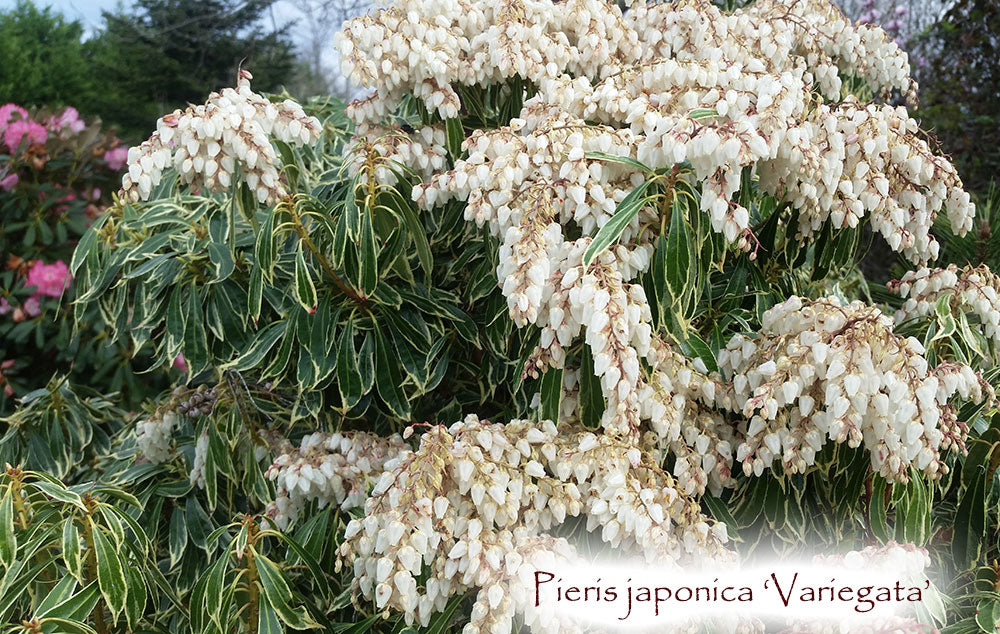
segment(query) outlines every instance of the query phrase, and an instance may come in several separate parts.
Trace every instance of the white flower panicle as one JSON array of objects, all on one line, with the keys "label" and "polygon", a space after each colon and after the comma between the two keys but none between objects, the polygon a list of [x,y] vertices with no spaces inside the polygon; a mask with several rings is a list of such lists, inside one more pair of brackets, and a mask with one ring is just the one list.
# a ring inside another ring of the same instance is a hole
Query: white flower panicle
[{"label": "white flower panicle", "polygon": [[504,0],[497,2],[450,0],[402,0],[392,6],[348,21],[335,39],[343,71],[356,84],[375,89],[373,97],[353,104],[348,113],[358,121],[379,117],[391,112],[405,95],[412,94],[423,101],[428,110],[446,119],[457,116],[462,105],[454,86],[499,83],[517,76],[535,82],[564,73],[598,76],[621,63],[635,62],[638,46],[635,32],[627,27],[617,6],[597,0],[571,0],[558,4]]},{"label": "white flower panicle", "polygon": [[286,194],[279,173],[282,164],[271,142],[275,139],[295,145],[314,143],[323,131],[318,119],[306,115],[300,105],[289,99],[276,104],[251,90],[249,72],[241,69],[237,89],[227,88],[220,93],[212,93],[205,104],[178,110],[161,118],[153,135],[140,145],[130,148],[128,155],[128,173],[123,177],[121,197],[130,201],[148,200],[154,187],[160,182],[164,170],[174,167],[182,183],[210,191],[222,191],[234,184],[238,173],[259,202],[272,204]]},{"label": "white flower panicle", "polygon": [[502,426],[470,416],[448,428],[434,426],[422,435],[419,449],[390,460],[366,504],[364,517],[350,521],[338,562],[354,567],[355,587],[365,597],[374,599],[379,609],[392,608],[403,612],[408,623],[427,624],[432,614],[444,609],[450,597],[478,588],[476,606],[465,632],[510,632],[512,619],[520,613],[534,632],[575,631],[572,626],[560,622],[553,613],[537,610],[523,580],[537,569],[541,557],[574,561],[573,545],[549,532],[575,516],[586,517],[588,530],[600,529],[600,539],[620,552],[669,566],[714,562],[732,563],[735,554],[725,549],[726,527],[702,514],[696,501],[677,489],[674,481],[648,453],[607,435],[596,435],[574,426],[516,420]]},{"label": "white flower panicle", "polygon": [[746,473],[759,475],[777,458],[788,472],[805,472],[827,440],[855,447],[864,445],[870,454],[872,468],[888,480],[907,482],[912,467],[934,478],[948,471],[940,452],[950,449],[964,453],[967,425],[957,420],[956,407],[948,401],[955,394],[978,403],[993,396],[988,384],[968,366],[950,363],[929,367],[919,341],[892,333],[893,320],[875,308],[856,301],[844,306],[836,297],[812,301],[793,297],[764,313],[761,333],[754,339],[737,334],[719,354],[718,362],[724,376],[733,383],[734,407],[750,421],[736,455]]},{"label": "white flower panicle", "polygon": [[733,455],[738,439],[736,427],[711,407],[716,406],[728,408],[732,406],[733,392],[731,385],[723,381],[718,375],[710,376],[700,359],[692,362],[655,336],[647,361],[652,369],[639,392],[639,400],[642,405],[641,415],[649,424],[657,438],[657,444],[675,457],[674,474],[683,490],[689,494],[703,494],[707,489],[718,495],[732,477]]},{"label": "white flower panicle", "polygon": [[[664,346],[653,346],[651,311],[641,286],[630,282],[648,269],[665,208],[645,206],[589,268],[582,265],[583,253],[626,196],[648,176],[635,163],[607,160],[600,153],[640,161],[652,169],[671,168],[673,187],[699,188],[700,208],[728,242],[750,246],[749,211],[734,200],[747,173],[799,211],[798,239],[806,241],[828,221],[836,228],[857,226],[866,215],[893,247],[918,263],[936,257],[938,247],[929,231],[938,211],[945,208],[956,233],[970,228],[974,210],[950,162],[933,154],[905,109],[840,101],[843,76],[862,77],[874,91],[913,91],[906,55],[879,28],[852,24],[827,0],[764,0],[730,13],[696,0],[648,5],[634,2],[624,17],[616,5],[591,1],[552,3],[405,0],[347,23],[337,40],[346,72],[376,93],[355,105],[352,115],[360,123],[353,171],[390,185],[396,178],[386,166],[397,163],[426,176],[411,194],[425,210],[458,199],[466,202],[465,219],[487,226],[501,241],[497,277],[515,324],[539,326],[542,340],[524,370],[529,375],[565,366],[566,352],[582,335],[589,347],[606,405],[602,421],[605,431],[628,433],[635,443],[646,430],[659,437],[658,450],[676,454],[675,473],[685,493],[717,490],[729,480],[741,432],[712,409],[743,411],[746,398],[731,383],[682,361],[665,363]],[[476,130],[462,143],[465,156],[443,172],[445,136],[440,125],[411,132],[377,124],[409,93],[443,118],[458,116],[462,105],[455,86],[500,83],[516,76],[531,82],[538,91],[517,116],[494,130]],[[887,453],[878,462],[900,466]],[[951,424],[947,407],[941,425]]]},{"label": "white flower panicle", "polygon": [[443,126],[423,126],[409,135],[398,125],[359,124],[355,130],[353,141],[348,158],[349,176],[357,176],[359,183],[367,183],[371,180],[385,184],[396,183],[397,174],[415,174],[424,181],[447,166],[446,132]]},{"label": "white flower panicle", "polygon": [[170,458],[172,445],[173,433],[179,422],[177,414],[172,411],[155,414],[138,422],[135,431],[136,442],[141,453],[146,459],[155,464],[166,462]]},{"label": "white flower panicle", "polygon": [[[931,562],[927,550],[912,543],[900,543],[890,541],[884,545],[867,547],[859,551],[852,551],[842,555],[818,555],[813,558],[814,563],[822,565],[835,574],[839,570],[855,573],[873,573],[889,574],[904,587],[920,587],[923,591],[927,578],[927,570]],[[861,620],[853,619],[839,622],[835,619],[797,621],[779,634],[840,634],[844,632],[855,634],[929,634],[937,630],[919,621],[911,615],[897,614]],[[938,590],[929,586],[924,592],[924,602],[928,593],[935,594]]]},{"label": "white flower panicle", "polygon": [[268,507],[266,516],[283,530],[296,521],[308,501],[318,501],[320,507],[335,504],[344,510],[362,506],[367,498],[370,480],[383,472],[385,462],[397,456],[406,446],[401,436],[382,437],[362,432],[348,432],[328,434],[317,432],[303,437],[297,449],[286,443],[264,476],[274,481],[277,489],[277,497]]},{"label": "white flower panicle", "polygon": [[[963,235],[971,226],[974,209],[952,164],[932,152],[905,109],[841,101],[842,76],[863,77],[874,91],[914,91],[906,55],[879,27],[851,24],[829,0],[757,2],[728,14],[707,2],[633,3],[624,19],[616,5],[595,0],[551,3],[409,0],[347,23],[338,40],[347,75],[377,91],[352,110],[359,120],[384,118],[404,94],[412,93],[443,118],[457,117],[461,103],[451,85],[500,83],[516,75],[535,83],[538,93],[508,127],[468,138],[469,159],[416,194],[427,207],[452,196],[469,200],[471,218],[519,227],[542,231],[533,216],[522,222],[520,210],[564,208],[554,221],[565,225],[570,217],[590,236],[628,191],[643,174],[602,163],[588,178],[583,152],[599,150],[637,159],[656,169],[689,161],[702,185],[701,208],[710,215],[714,229],[736,243],[749,231],[749,211],[733,200],[745,169],[753,169],[765,191],[784,198],[799,210],[800,238],[807,239],[829,219],[836,228],[856,226],[867,215],[893,248],[917,263],[937,257],[938,244],[928,232],[938,212],[945,208],[954,230]],[[597,120],[610,128],[585,124]]]},{"label": "white flower panicle", "polygon": [[191,485],[203,489],[206,483],[205,474],[206,459],[209,449],[209,436],[206,430],[199,437],[195,445],[195,453],[192,468],[189,475],[189,480]]},{"label": "white flower panicle", "polygon": [[823,0],[790,1],[784,0],[759,0],[729,14],[707,2],[685,0],[672,3],[634,3],[624,18],[636,30],[641,42],[643,63],[667,57],[687,61],[721,61],[726,65],[745,63],[748,59],[774,74],[800,66],[806,68],[815,84],[826,98],[836,100],[841,97],[842,76],[851,75],[864,78],[873,90],[888,92],[893,89],[911,92],[915,89],[906,53],[878,26],[852,23],[833,3]]},{"label": "white flower panicle", "polygon": [[[786,234],[805,243],[829,223],[835,229],[857,227],[865,218],[895,250],[917,264],[936,258],[939,246],[929,230],[942,210],[958,235],[970,230],[975,211],[952,164],[934,153],[905,108],[861,103],[842,94],[845,78],[861,78],[874,93],[915,95],[906,54],[878,27],[851,24],[829,0],[760,0],[731,13],[702,0],[630,4],[628,12],[601,0],[550,2],[458,0],[401,0],[346,23],[336,42],[345,74],[375,92],[347,108],[358,127],[348,164],[358,183],[393,185],[403,170],[420,176],[411,197],[424,210],[463,200],[466,220],[486,227],[500,242],[497,279],[515,324],[540,328],[539,342],[523,369],[526,375],[563,370],[559,421],[490,423],[471,416],[449,428],[429,427],[416,450],[389,456],[361,517],[350,522],[337,563],[353,567],[355,592],[424,626],[454,595],[477,592],[467,632],[509,632],[516,617],[538,632],[573,632],[578,626],[534,605],[521,588],[541,562],[577,560],[573,545],[555,531],[575,516],[611,547],[674,567],[701,561],[732,561],[724,526],[702,515],[695,496],[730,485],[735,465],[758,476],[777,459],[788,472],[805,472],[827,440],[868,448],[873,468],[888,480],[907,481],[913,468],[932,476],[946,472],[943,451],[963,451],[967,430],[950,398],[982,400],[993,394],[971,367],[946,363],[930,369],[918,341],[893,334],[893,320],[862,304],[792,299],[767,311],[757,337],[736,336],[719,355],[717,372],[679,353],[653,331],[652,309],[637,278],[648,270],[673,197],[695,193],[692,213],[702,212],[725,242],[746,249],[756,239],[740,191],[749,179],[797,212],[798,224]],[[386,122],[408,94],[421,101],[433,118],[454,119],[469,113],[480,87],[500,84],[500,91],[534,90],[517,116],[465,138],[461,157],[448,157],[450,121],[412,129]],[[268,472],[284,490],[272,516],[288,521],[308,498],[345,504],[349,494],[329,491],[330,474],[303,479],[306,445]],[[584,266],[584,254],[627,196],[648,178],[656,170],[659,197],[636,212],[613,244]],[[567,353],[583,339],[605,403],[600,433],[582,428],[579,406],[581,362]]]},{"label": "white flower panicle", "polygon": [[889,290],[897,293],[906,300],[901,309],[897,311],[895,317],[897,323],[934,313],[940,301],[951,312],[958,314],[972,314],[976,318],[968,324],[996,346],[1000,347],[1000,278],[985,265],[960,267],[953,264],[946,268],[930,269],[925,267],[915,271],[907,272],[900,280],[891,282],[887,286]]}]

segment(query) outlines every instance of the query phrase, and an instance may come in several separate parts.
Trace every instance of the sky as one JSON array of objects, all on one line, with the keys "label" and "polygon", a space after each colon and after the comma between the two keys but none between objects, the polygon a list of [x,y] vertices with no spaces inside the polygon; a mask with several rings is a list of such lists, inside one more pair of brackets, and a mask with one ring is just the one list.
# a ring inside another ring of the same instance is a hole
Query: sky
[{"label": "sky", "polygon": [[[102,23],[102,11],[115,9],[116,6],[121,5],[128,8],[132,3],[128,0],[33,0],[37,6],[47,6],[69,18],[80,20],[88,32],[99,28]],[[299,17],[299,13],[294,7],[294,0],[280,0],[274,7],[275,19],[278,24],[282,25]],[[16,0],[0,0],[0,9],[11,8],[16,4]],[[297,30],[293,28],[293,36]]]},{"label": "sky", "polygon": [[[101,23],[101,11],[112,9],[118,4],[118,0],[42,0],[35,3],[40,6],[47,5],[51,6],[55,11],[73,19],[79,19],[89,31],[95,29]],[[11,5],[15,4],[14,0],[0,0],[1,5]],[[125,6],[129,5],[126,1]]]}]

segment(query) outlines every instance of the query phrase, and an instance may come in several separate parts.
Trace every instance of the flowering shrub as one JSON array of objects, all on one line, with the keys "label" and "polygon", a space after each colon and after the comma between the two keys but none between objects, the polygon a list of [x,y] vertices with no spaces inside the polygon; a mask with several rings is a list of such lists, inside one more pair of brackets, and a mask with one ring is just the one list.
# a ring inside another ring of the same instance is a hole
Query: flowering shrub
[{"label": "flowering shrub", "polygon": [[46,384],[55,371],[63,373],[73,370],[71,379],[112,391],[137,384],[123,352],[101,344],[100,318],[96,309],[80,315],[78,333],[66,318],[74,295],[69,263],[75,244],[111,200],[123,161],[121,141],[110,133],[101,131],[98,123],[87,124],[72,106],[56,112],[42,110],[31,112],[13,103],[0,106],[0,212],[5,220],[0,242],[3,271],[0,275],[0,377],[0,413],[11,409],[12,400]]},{"label": "flowering shrub", "polygon": [[[122,527],[139,545],[115,560],[100,543],[69,539],[61,551],[99,560],[66,594],[73,628],[109,632],[121,621],[150,630],[216,632],[320,628],[326,631],[581,631],[581,623],[534,602],[525,581],[544,566],[611,554],[680,572],[694,566],[731,567],[771,552],[790,557],[820,545],[834,562],[900,562],[917,577],[930,567],[954,603],[932,602],[872,628],[990,627],[997,604],[996,546],[984,540],[998,524],[994,500],[1000,425],[994,419],[994,301],[982,302],[995,278],[985,269],[930,273],[941,248],[934,223],[962,236],[974,228],[976,211],[953,165],[934,151],[905,108],[870,103],[870,94],[915,96],[906,55],[879,27],[851,24],[826,0],[761,0],[729,12],[701,0],[619,7],[597,0],[544,4],[404,0],[346,23],[337,43],[346,73],[374,93],[346,107],[319,100],[301,105],[253,92],[249,72],[201,105],[164,116],[151,139],[131,151],[118,200],[83,236],[70,262],[78,311],[99,310],[115,342],[161,367],[182,363],[185,381],[151,400],[98,451],[80,447],[81,468],[59,473],[83,492],[96,480],[136,508]],[[857,267],[867,224],[916,270],[887,291],[866,282]],[[740,618],[677,625],[677,630],[764,631],[764,623]],[[10,602],[30,630],[49,608],[25,590]],[[789,622],[789,632],[820,631],[837,625]],[[46,591],[75,569],[57,562]],[[14,501],[24,477],[13,470],[7,490]],[[15,545],[13,562],[29,562],[32,552]],[[68,497],[53,485],[42,492],[57,500]],[[950,582],[975,574],[974,588]]]}]

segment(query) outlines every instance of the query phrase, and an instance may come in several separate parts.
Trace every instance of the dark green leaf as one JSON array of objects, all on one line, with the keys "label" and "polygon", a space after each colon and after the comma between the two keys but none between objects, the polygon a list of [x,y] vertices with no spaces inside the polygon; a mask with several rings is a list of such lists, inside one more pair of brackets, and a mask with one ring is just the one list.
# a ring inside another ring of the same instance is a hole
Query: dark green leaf
[{"label": "dark green leaf", "polygon": [[549,367],[544,373],[541,378],[540,394],[541,408],[541,420],[559,421],[559,415],[561,399],[563,390],[563,370]]},{"label": "dark green leaf", "polygon": [[116,549],[98,527],[91,520],[90,525],[95,551],[98,571],[98,581],[101,592],[109,609],[115,617],[124,609],[127,596],[127,588],[124,569]]},{"label": "dark green leaf", "polygon": [[406,396],[402,389],[403,375],[400,369],[398,358],[378,323],[375,324],[376,374],[375,384],[379,395],[394,415],[401,419],[408,420],[410,416],[410,406]]},{"label": "dark green leaf", "polygon": [[11,565],[16,556],[17,548],[17,538],[14,528],[14,511],[11,491],[9,487],[0,502],[0,566],[7,568]]},{"label": "dark green leaf", "polygon": [[295,279],[296,297],[305,310],[309,311],[315,308],[317,304],[317,294],[315,285],[305,260],[304,247],[300,240],[296,253],[295,266]]},{"label": "dark green leaf", "polygon": [[187,545],[188,537],[188,530],[185,511],[179,506],[175,506],[171,518],[169,528],[169,550],[170,562],[171,568],[178,563],[183,555]]}]

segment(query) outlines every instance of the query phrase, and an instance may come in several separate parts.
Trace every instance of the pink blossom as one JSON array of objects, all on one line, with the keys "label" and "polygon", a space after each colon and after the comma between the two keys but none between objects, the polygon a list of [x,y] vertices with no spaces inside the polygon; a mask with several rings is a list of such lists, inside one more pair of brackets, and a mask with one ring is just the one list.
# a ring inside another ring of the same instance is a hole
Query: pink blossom
[{"label": "pink blossom", "polygon": [[128,151],[128,147],[120,146],[106,152],[103,158],[104,160],[112,171],[120,171],[124,166],[127,160]]},{"label": "pink blossom", "polygon": [[41,260],[37,260],[31,268],[28,273],[25,285],[36,289],[36,295],[44,295],[52,297],[59,297],[69,286],[71,278],[67,264],[60,260],[50,265],[44,264]]},{"label": "pink blossom", "polygon": [[48,135],[45,127],[38,123],[30,120],[19,120],[11,123],[7,126],[4,135],[4,141],[11,153],[18,148],[26,137],[29,143],[33,144],[38,143],[44,143],[47,139]]},{"label": "pink blossom", "polygon": [[57,200],[57,204],[53,207],[54,211],[59,212],[65,211],[68,207],[68,203],[78,198],[74,193],[70,193],[62,197]]},{"label": "pink blossom", "polygon": [[23,310],[29,317],[37,317],[41,312],[40,300],[38,294],[34,294],[29,297],[22,305]]},{"label": "pink blossom", "polygon": [[14,113],[18,114],[20,119],[28,119],[28,112],[22,107],[12,103],[8,103],[0,107],[0,131],[5,129]]},{"label": "pink blossom", "polygon": [[11,173],[0,180],[0,188],[4,191],[8,192],[16,186],[19,181],[19,176],[15,173]]},{"label": "pink blossom", "polygon": [[51,117],[49,121],[49,128],[55,131],[57,131],[68,127],[72,132],[77,133],[83,130],[85,126],[84,121],[80,119],[78,111],[72,107],[67,107],[59,117]]},{"label": "pink blossom", "polygon": [[172,365],[176,368],[185,373],[187,372],[188,368],[186,361],[183,354],[178,354],[173,361]]},{"label": "pink blossom", "polygon": [[11,308],[10,304],[6,298],[0,298],[0,315],[4,315],[10,312]]}]

